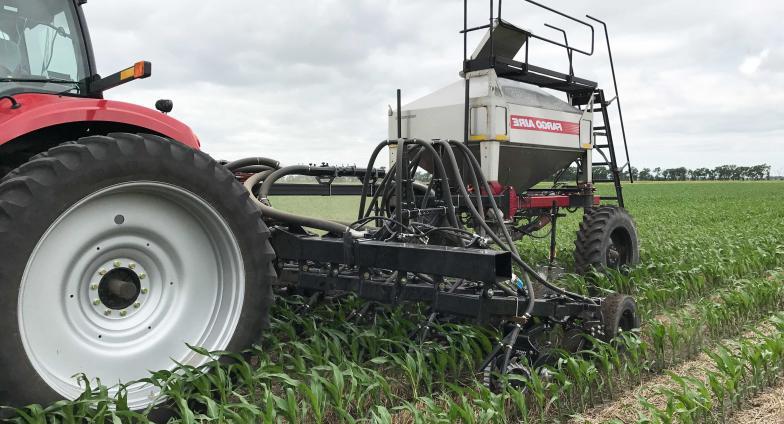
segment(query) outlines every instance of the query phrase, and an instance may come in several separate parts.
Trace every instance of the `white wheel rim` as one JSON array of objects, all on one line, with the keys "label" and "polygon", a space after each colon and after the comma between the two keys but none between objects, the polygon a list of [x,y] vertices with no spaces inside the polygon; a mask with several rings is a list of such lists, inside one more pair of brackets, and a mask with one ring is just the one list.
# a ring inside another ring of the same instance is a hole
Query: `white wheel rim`
[{"label": "white wheel rim", "polygon": [[[74,376],[83,373],[116,391],[118,383],[126,383],[150,376],[149,370],[173,369],[174,361],[193,366],[203,365],[208,359],[190,350],[185,343],[213,350],[226,349],[236,328],[243,304],[245,275],[240,248],[230,227],[215,209],[194,194],[181,188],[158,182],[132,182],[109,187],[84,198],[60,216],[40,239],[27,264],[20,287],[18,310],[20,333],[28,358],[42,379],[56,392],[67,399],[75,399],[84,391]],[[109,284],[104,277],[115,268],[132,271],[136,277],[126,272],[120,274],[140,282],[135,300],[126,307],[113,309],[104,305],[97,293]],[[128,402],[131,409],[141,409],[156,401],[159,394],[155,386],[139,383],[128,387]]]}]

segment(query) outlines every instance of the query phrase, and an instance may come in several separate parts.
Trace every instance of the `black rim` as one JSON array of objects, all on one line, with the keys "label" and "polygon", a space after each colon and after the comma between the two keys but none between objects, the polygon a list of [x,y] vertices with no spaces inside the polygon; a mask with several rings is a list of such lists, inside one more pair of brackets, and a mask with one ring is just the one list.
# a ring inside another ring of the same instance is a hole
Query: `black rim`
[{"label": "black rim", "polygon": [[621,331],[628,331],[632,330],[636,327],[635,322],[634,312],[630,309],[625,309],[621,315],[619,320],[618,329]]},{"label": "black rim", "polygon": [[610,238],[606,254],[606,263],[609,268],[618,269],[629,265],[631,261],[631,239],[628,233],[622,228],[618,228],[612,232]]}]

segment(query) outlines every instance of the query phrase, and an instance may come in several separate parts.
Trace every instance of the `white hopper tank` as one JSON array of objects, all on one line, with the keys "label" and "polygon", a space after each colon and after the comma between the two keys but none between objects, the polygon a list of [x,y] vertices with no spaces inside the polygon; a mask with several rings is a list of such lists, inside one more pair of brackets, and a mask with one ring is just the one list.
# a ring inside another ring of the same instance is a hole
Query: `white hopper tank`
[{"label": "white hopper tank", "polygon": [[[578,158],[590,153],[593,142],[592,114],[590,106],[584,111],[534,86],[511,80],[497,77],[493,68],[467,74],[470,86],[469,105],[469,146],[481,163],[486,178],[523,191],[546,179]],[[464,140],[465,81],[461,80],[401,107],[402,138],[457,140]],[[389,139],[397,139],[397,112],[391,112],[389,119]],[[390,166],[394,161],[394,148],[390,156]]]}]

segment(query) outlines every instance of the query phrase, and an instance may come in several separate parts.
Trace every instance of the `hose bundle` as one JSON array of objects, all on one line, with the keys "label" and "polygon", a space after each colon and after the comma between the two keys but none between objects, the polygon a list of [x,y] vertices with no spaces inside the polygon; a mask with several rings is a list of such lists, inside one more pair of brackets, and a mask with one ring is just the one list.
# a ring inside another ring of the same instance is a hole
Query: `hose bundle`
[{"label": "hose bundle", "polygon": [[[553,291],[569,298],[596,304],[595,300],[552,285],[519,256],[512,237],[503,222],[503,215],[496,202],[490,185],[482,172],[480,163],[465,144],[454,140],[437,140],[432,142],[416,139],[404,140],[386,140],[378,144],[372,153],[363,174],[358,172],[354,175],[363,181],[357,221],[348,225],[323,219],[299,215],[274,209],[268,199],[272,186],[283,177],[293,175],[326,176],[336,168],[299,165],[281,167],[277,161],[265,158],[246,158],[225,165],[234,172],[255,172],[244,183],[264,216],[284,223],[322,230],[341,236],[348,232],[354,237],[371,237],[381,240],[409,237],[424,239],[435,233],[447,234],[450,239],[463,246],[471,245],[479,236],[475,233],[465,229],[457,214],[453,196],[457,195],[461,205],[468,210],[471,222],[477,233],[490,239],[503,250],[509,252],[513,260],[530,278],[525,278],[525,292],[528,302],[524,316],[531,316],[535,299],[531,278]],[[395,196],[404,196],[398,192],[399,181],[402,177],[405,196],[416,200],[416,191],[421,195],[420,210],[433,203],[444,209],[440,220],[426,223],[413,221],[407,225],[395,219],[391,202]],[[393,165],[379,183],[373,176],[373,166],[380,152],[392,144],[411,158],[403,176],[399,176],[397,164]],[[424,159],[432,161],[432,177],[428,185],[414,182],[415,173]],[[487,194],[489,212],[500,222],[500,234],[487,222],[482,192]],[[518,296],[517,291],[500,283],[500,288],[509,295]],[[473,197],[466,185],[461,169],[464,169],[473,189]],[[382,223],[380,228],[370,231],[364,229],[370,222]]]}]

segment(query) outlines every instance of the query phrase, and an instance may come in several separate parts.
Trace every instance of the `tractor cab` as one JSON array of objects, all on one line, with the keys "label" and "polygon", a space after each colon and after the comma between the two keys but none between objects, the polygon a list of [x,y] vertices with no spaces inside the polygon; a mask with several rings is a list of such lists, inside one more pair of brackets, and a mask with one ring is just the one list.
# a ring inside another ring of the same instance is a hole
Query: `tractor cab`
[{"label": "tractor cab", "polygon": [[0,0],[0,96],[24,93],[65,93],[73,95],[87,95],[87,78],[92,74],[91,55],[83,27],[80,7],[72,0]]}]

